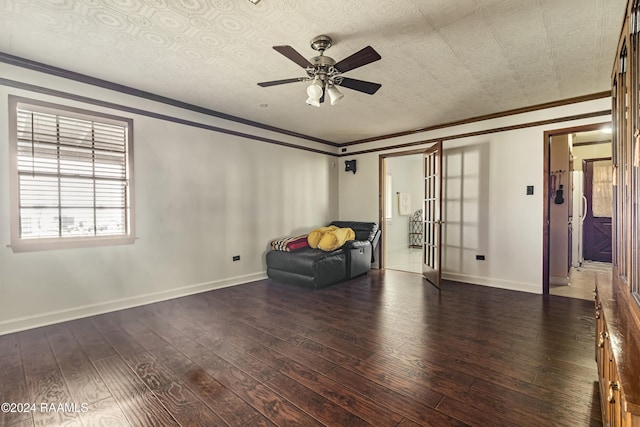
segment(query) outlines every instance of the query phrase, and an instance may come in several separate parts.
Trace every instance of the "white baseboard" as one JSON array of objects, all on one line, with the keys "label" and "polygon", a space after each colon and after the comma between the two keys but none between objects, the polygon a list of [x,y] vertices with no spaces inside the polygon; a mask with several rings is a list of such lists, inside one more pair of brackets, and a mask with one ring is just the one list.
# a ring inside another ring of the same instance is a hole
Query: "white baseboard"
[{"label": "white baseboard", "polygon": [[86,317],[172,299],[222,288],[243,284],[268,278],[265,272],[251,274],[192,285],[184,287],[126,298],[62,310],[49,312],[32,316],[23,317],[0,322],[0,335],[6,334]]},{"label": "white baseboard", "polygon": [[542,284],[529,283],[509,281],[505,280],[476,276],[453,273],[442,272],[442,279],[491,287],[526,292],[537,294],[542,294]]}]

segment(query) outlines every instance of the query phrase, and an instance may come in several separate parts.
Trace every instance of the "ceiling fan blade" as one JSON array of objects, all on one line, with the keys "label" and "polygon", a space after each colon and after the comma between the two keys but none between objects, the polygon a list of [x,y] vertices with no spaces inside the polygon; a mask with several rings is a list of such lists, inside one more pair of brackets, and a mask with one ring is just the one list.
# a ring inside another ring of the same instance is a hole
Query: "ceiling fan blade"
[{"label": "ceiling fan blade", "polygon": [[356,68],[363,66],[381,59],[381,56],[370,46],[368,46],[348,57],[336,63],[334,67],[340,72],[343,73]]},{"label": "ceiling fan blade", "polygon": [[304,57],[299,53],[292,47],[287,45],[280,46],[273,46],[273,49],[277,51],[283,55],[303,68],[313,67],[313,65]]},{"label": "ceiling fan blade", "polygon": [[281,80],[271,81],[258,83],[259,86],[263,87],[267,87],[277,85],[290,83],[303,81],[306,79],[301,77],[300,77],[298,78],[283,79]]},{"label": "ceiling fan blade", "polygon": [[381,87],[381,84],[349,78],[347,77],[342,77],[342,80],[339,86],[344,87],[372,95]]}]

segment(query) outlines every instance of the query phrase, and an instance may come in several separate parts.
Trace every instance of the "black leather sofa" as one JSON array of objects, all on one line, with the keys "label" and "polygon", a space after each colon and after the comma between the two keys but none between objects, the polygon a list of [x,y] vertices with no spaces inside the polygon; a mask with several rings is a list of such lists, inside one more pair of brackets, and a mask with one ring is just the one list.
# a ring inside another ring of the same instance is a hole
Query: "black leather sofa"
[{"label": "black leather sofa", "polygon": [[328,252],[317,249],[306,247],[290,252],[275,250],[269,251],[266,256],[267,270],[268,277],[275,281],[317,289],[367,273],[371,268],[371,264],[374,260],[374,250],[377,245],[381,233],[376,222],[335,221],[330,224],[340,228],[352,228],[355,233],[355,240],[349,240],[340,248],[334,251]]}]

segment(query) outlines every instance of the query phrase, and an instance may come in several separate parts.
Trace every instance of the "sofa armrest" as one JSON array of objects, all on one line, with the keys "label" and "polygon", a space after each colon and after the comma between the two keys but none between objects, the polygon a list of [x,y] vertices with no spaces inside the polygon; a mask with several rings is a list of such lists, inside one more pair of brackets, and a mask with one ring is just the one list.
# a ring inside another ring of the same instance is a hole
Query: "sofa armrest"
[{"label": "sofa armrest", "polygon": [[343,249],[346,255],[348,277],[351,278],[364,274],[370,270],[371,266],[371,262],[372,248],[371,243],[367,240],[351,240],[346,242]]},{"label": "sofa armrest", "polygon": [[371,246],[371,263],[375,263],[375,250],[377,246],[378,242],[380,238],[381,232],[380,230],[375,230],[377,231],[373,234],[372,241],[366,240],[353,240],[347,241],[343,247],[347,250],[351,248],[362,248],[367,246]]},{"label": "sofa armrest", "polygon": [[343,247],[346,250],[354,249],[359,248],[363,248],[372,244],[367,240],[361,241],[363,240],[350,240],[346,242],[345,243]]}]

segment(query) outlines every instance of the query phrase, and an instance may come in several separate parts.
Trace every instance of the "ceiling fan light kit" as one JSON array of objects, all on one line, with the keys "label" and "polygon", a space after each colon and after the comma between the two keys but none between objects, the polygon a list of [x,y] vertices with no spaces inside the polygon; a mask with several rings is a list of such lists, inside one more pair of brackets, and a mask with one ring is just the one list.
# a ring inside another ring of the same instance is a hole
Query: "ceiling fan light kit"
[{"label": "ceiling fan light kit", "polygon": [[380,88],[381,84],[354,79],[342,76],[343,73],[381,59],[380,55],[370,46],[366,47],[337,63],[333,58],[324,55],[325,50],[331,47],[333,43],[331,38],[325,35],[321,35],[311,39],[310,47],[320,53],[308,60],[290,46],[273,46],[273,49],[305,69],[307,76],[259,83],[260,87],[265,87],[302,81],[311,82],[307,88],[307,104],[318,107],[324,102],[325,94],[328,95],[331,105],[335,105],[345,96],[338,90],[337,85],[364,93],[372,95]]}]

